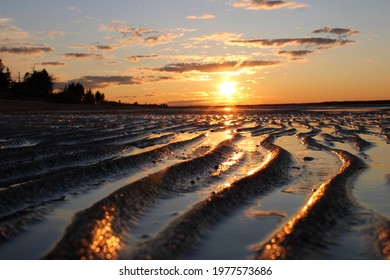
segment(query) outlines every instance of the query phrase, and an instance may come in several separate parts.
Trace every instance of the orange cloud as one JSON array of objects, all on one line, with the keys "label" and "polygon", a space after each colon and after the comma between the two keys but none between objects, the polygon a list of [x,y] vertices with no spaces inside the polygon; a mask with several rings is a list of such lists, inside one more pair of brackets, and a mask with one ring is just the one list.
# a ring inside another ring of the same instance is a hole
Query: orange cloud
[{"label": "orange cloud", "polygon": [[203,14],[205,15],[197,16],[192,15],[185,17],[188,19],[211,19],[215,18],[215,16],[210,14]]},{"label": "orange cloud", "polygon": [[221,41],[223,42],[240,38],[243,34],[232,33],[226,32],[218,32],[208,35],[206,35],[192,38],[189,40],[196,41]]},{"label": "orange cloud", "polygon": [[159,71],[180,73],[195,71],[196,72],[216,73],[221,72],[228,72],[237,71],[245,68],[260,67],[264,67],[277,65],[281,63],[280,61],[270,60],[255,60],[251,61],[229,61],[217,63],[177,63],[169,64],[161,68],[153,69]]}]

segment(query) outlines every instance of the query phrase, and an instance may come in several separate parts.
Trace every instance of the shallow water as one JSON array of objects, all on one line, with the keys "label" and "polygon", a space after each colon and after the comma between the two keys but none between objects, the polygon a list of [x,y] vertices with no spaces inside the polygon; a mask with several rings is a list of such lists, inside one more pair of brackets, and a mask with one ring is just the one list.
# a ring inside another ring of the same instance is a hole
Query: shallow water
[{"label": "shallow water", "polygon": [[377,136],[369,135],[364,138],[375,145],[365,152],[368,157],[367,164],[370,167],[359,176],[354,184],[354,193],[359,200],[375,211],[390,218],[390,209],[389,205],[390,197],[390,182],[388,177],[390,173],[390,162],[389,145],[383,145],[383,140]]},{"label": "shallow water", "polygon": [[[261,111],[197,114],[191,112],[167,115],[150,114],[134,115],[130,114],[56,113],[28,113],[0,114],[0,161],[3,170],[16,170],[12,177],[4,171],[0,175],[0,251],[0,259],[37,259],[52,256],[63,258],[81,258],[78,252],[84,250],[81,240],[89,240],[93,233],[87,229],[101,219],[98,212],[94,209],[107,204],[131,212],[111,214],[109,230],[121,241],[113,250],[102,235],[101,245],[93,245],[94,250],[110,250],[103,254],[93,251],[88,257],[99,258],[142,258],[142,250],[148,251],[169,236],[176,237],[172,231],[184,227],[182,217],[186,217],[215,196],[220,197],[222,208],[231,204],[230,198],[224,196],[225,190],[242,186],[241,181],[257,185],[251,178],[262,178],[262,184],[272,187],[270,191],[246,197],[240,206],[235,205],[222,217],[216,214],[211,224],[197,223],[197,234],[186,249],[172,251],[174,258],[193,259],[245,259],[254,257],[272,234],[294,219],[312,203],[311,197],[324,184],[343,171],[345,162],[332,153],[330,148],[346,151],[362,160],[368,167],[357,173],[351,183],[338,186],[353,195],[349,197],[354,223],[343,222],[337,226],[341,236],[330,225],[327,234],[336,241],[325,245],[330,250],[318,253],[315,258],[344,259],[358,259],[371,258],[373,249],[362,241],[371,233],[361,228],[390,219],[390,169],[388,135],[390,117],[387,112],[358,110],[323,112],[301,112]],[[293,161],[286,174],[288,180],[278,183],[278,176],[266,180],[260,175],[267,171],[270,151],[261,147],[268,136],[274,137],[274,144],[287,151]],[[128,202],[122,204],[115,194],[124,191],[129,195],[151,174],[148,185],[142,187],[145,191],[152,190],[134,201],[137,207]],[[372,144],[359,151],[351,140],[350,134]],[[306,146],[300,137],[314,131],[311,139],[319,146]],[[337,137],[340,141],[324,140],[321,133]],[[301,255],[292,252],[293,256],[303,259],[312,254]],[[78,232],[71,229],[82,226],[87,230]],[[76,245],[68,243],[69,239],[81,241]],[[330,213],[337,213],[339,209],[325,209]],[[223,142],[231,140],[224,148],[219,145]],[[386,254],[375,258],[388,258]],[[158,258],[165,258],[162,252]]]}]

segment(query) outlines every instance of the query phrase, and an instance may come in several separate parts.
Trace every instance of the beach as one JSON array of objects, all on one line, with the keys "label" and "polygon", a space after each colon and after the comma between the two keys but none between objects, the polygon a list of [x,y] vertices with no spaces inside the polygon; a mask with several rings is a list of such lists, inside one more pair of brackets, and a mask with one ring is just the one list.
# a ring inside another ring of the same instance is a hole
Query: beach
[{"label": "beach", "polygon": [[390,253],[390,160],[388,156],[390,137],[390,116],[388,107],[361,106],[357,107],[273,108],[154,109],[142,108],[108,107],[56,106],[27,102],[22,107],[4,100],[0,117],[0,259],[279,259],[390,259]]}]

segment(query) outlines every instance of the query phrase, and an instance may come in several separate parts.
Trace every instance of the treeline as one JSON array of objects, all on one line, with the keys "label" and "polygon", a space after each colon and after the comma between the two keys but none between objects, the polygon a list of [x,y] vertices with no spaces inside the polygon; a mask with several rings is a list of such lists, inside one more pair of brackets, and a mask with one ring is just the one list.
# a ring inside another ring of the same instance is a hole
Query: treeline
[{"label": "treeline", "polygon": [[53,91],[54,79],[45,69],[38,71],[34,69],[30,72],[25,73],[22,80],[16,81],[12,80],[9,68],[4,65],[0,58],[0,90],[13,94],[20,97],[32,97],[46,100],[46,101],[62,103],[83,104],[101,104],[105,102],[105,94],[97,91],[94,94],[91,89],[85,89],[81,83],[70,83],[64,87],[63,91],[55,92]]},{"label": "treeline", "polygon": [[55,93],[53,90],[54,82],[54,78],[45,69],[38,71],[34,69],[30,72],[25,73],[22,80],[16,81],[12,80],[9,68],[4,65],[0,58],[0,90],[4,92],[8,92],[15,95],[17,97],[32,97],[46,100],[47,101],[64,103],[83,104],[100,104],[104,102],[105,98],[104,94],[99,92],[93,93],[91,89],[86,90],[81,83],[70,83],[65,86],[63,90]]},{"label": "treeline", "polygon": [[81,83],[70,83],[65,86],[63,90],[59,93],[50,95],[48,99],[50,101],[65,103],[80,104],[101,104],[105,102],[105,97],[104,93],[100,93],[98,90],[94,94],[91,89],[86,90]]},{"label": "treeline", "polygon": [[22,80],[20,79],[17,81],[12,80],[9,68],[4,65],[0,58],[0,92],[4,92],[12,94],[15,97],[29,97],[42,99],[50,102],[79,104],[101,104],[105,103],[111,105],[135,106],[152,107],[165,108],[169,106],[166,104],[138,104],[138,102],[130,103],[132,104],[113,101],[106,101],[105,94],[97,90],[94,94],[91,89],[87,89],[80,83],[71,82],[66,85],[63,90],[54,92],[54,78],[45,69],[38,71],[34,69],[30,72],[25,73]]}]

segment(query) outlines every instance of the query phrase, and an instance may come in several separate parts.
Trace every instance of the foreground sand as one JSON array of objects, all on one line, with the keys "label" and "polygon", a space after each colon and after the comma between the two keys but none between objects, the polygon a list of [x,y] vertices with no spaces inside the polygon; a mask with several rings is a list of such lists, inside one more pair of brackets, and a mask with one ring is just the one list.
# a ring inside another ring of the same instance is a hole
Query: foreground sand
[{"label": "foreground sand", "polygon": [[388,111],[375,108],[344,111],[315,112],[295,110],[247,110],[233,111],[173,109],[167,110],[101,110],[58,106],[26,102],[24,107],[19,104],[18,110],[12,109],[16,104],[11,101],[7,106],[3,104],[0,115],[0,259],[33,259],[38,258],[61,259],[243,259],[247,258],[284,259],[385,259],[390,257],[390,209],[388,202],[390,191],[387,180],[390,164],[388,156],[390,133],[390,116]]}]

